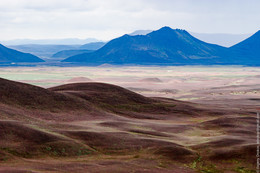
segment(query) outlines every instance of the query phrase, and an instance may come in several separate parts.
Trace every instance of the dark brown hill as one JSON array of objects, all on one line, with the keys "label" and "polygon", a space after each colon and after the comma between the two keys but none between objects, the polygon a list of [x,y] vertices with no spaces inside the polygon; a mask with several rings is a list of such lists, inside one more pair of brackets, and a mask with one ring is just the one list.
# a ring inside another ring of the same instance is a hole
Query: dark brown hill
[{"label": "dark brown hill", "polygon": [[43,88],[31,85],[18,82],[11,81],[4,79],[0,78],[0,103],[11,105],[19,106],[24,108],[43,109],[49,110],[54,109],[58,110],[63,109],[69,109],[73,110],[80,109],[86,109],[88,108],[87,104],[86,104],[79,100],[65,95],[53,92]]},{"label": "dark brown hill", "polygon": [[109,84],[101,83],[75,83],[73,84],[69,84],[55,87],[48,89],[51,91],[72,93],[73,94],[81,97],[87,100],[93,101],[96,102],[104,102],[112,104],[116,104],[118,103],[122,104],[137,103],[148,104],[152,102],[153,102],[153,100],[123,88],[118,86]]}]

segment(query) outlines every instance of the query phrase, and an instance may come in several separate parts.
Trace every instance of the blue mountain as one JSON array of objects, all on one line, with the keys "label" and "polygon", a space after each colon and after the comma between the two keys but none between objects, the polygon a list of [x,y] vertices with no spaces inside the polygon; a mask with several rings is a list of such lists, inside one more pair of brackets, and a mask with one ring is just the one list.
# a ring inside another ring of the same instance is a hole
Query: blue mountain
[{"label": "blue mountain", "polygon": [[23,53],[6,47],[1,44],[0,45],[0,63],[5,63],[28,62],[32,63],[33,62],[44,62],[44,61],[36,56],[33,55],[28,53]]},{"label": "blue mountain", "polygon": [[72,56],[81,54],[86,53],[93,52],[93,50],[78,49],[76,50],[66,50],[60,51],[52,55],[52,58],[61,59],[65,59]]},{"label": "blue mountain", "polygon": [[238,61],[245,64],[245,63],[251,65],[260,65],[260,31],[259,31],[255,33],[255,34],[241,42],[231,47],[230,50],[234,53],[234,57],[236,57],[237,61]]},{"label": "blue mountain", "polygon": [[146,35],[138,35],[134,36],[126,35],[115,39],[109,42],[104,46],[98,50],[91,53],[85,53],[67,58],[63,62],[83,62],[87,64],[97,65],[106,63],[113,64],[159,64],[209,64],[227,63],[228,62],[223,56],[229,53],[228,48],[222,47],[217,45],[206,43],[194,37],[184,30],[176,29],[172,29],[169,27],[164,27],[152,32]]},{"label": "blue mountain", "polygon": [[104,46],[106,43],[104,42],[93,42],[85,44],[81,46],[80,45],[80,49],[93,50],[97,50]]}]

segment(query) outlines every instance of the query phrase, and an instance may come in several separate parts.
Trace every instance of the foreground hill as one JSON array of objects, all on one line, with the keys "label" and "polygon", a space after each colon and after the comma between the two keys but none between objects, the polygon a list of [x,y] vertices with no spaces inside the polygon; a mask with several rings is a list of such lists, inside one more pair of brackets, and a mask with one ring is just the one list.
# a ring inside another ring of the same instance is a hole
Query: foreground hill
[{"label": "foreground hill", "polygon": [[7,63],[18,62],[43,62],[43,60],[31,54],[27,53],[23,53],[6,47],[0,44],[0,63],[5,62],[3,63],[9,62]]},{"label": "foreground hill", "polygon": [[164,27],[159,30],[152,32],[146,35],[141,35],[133,36],[125,35],[121,37],[108,42],[105,46],[98,50],[92,53],[86,53],[79,55],[73,56],[63,61],[66,62],[84,62],[90,64],[101,64],[105,63],[116,64],[169,64],[173,63],[178,64],[194,64],[199,63],[203,64],[212,63],[224,63],[228,61],[221,57],[227,54],[228,49],[220,46],[206,43],[197,39],[189,34],[187,31],[178,29],[174,30],[168,27]]},{"label": "foreground hill", "polygon": [[15,82],[7,80],[0,78],[0,103],[1,103],[18,107],[29,108],[27,109],[46,110],[51,110],[62,111],[67,110],[88,109],[87,105],[73,98],[57,93],[55,93],[43,88],[31,85],[25,84],[19,82]]},{"label": "foreground hill", "polygon": [[162,98],[149,98],[115,85],[100,83],[81,83],[69,84],[46,89],[27,84],[0,79],[0,172],[87,172],[117,172],[121,170],[125,172],[164,172],[183,173],[206,172],[251,172],[255,167],[255,151],[256,145],[255,114],[242,108],[227,108],[221,104],[211,105],[198,104]]}]

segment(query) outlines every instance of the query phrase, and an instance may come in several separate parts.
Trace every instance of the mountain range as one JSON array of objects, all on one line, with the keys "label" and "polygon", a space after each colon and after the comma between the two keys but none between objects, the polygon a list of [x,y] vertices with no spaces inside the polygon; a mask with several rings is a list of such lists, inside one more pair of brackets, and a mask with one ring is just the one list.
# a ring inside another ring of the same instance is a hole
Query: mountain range
[{"label": "mountain range", "polygon": [[136,36],[125,35],[121,37],[108,42],[105,46],[98,50],[94,52],[90,53],[86,53],[74,56],[73,56],[63,61],[66,62],[83,62],[91,64],[102,64],[106,63],[115,64],[165,64],[178,63],[176,64],[189,63],[199,61],[202,59],[206,62],[210,60],[214,59],[214,63],[223,60],[221,59],[223,52],[227,52],[227,48],[222,47],[217,45],[209,44],[201,41],[190,35],[187,31],[178,29],[174,30],[168,27],[164,27],[157,31],[154,31],[146,35],[134,35]]},{"label": "mountain range", "polygon": [[89,43],[96,42],[100,41],[100,40],[93,38],[82,39],[74,38],[66,38],[64,39],[22,39],[6,40],[1,40],[1,42],[2,44],[10,46],[11,45],[32,45],[30,44],[37,45],[81,45]]},{"label": "mountain range", "polygon": [[63,50],[56,53],[52,55],[52,59],[56,59],[59,60],[57,59],[63,60],[71,56],[72,56],[80,54],[93,52],[93,50],[81,49],[77,49],[75,50]]},{"label": "mountain range", "polygon": [[[256,50],[260,45],[256,43],[260,38],[259,34],[255,34],[246,41],[243,42],[230,48],[223,47],[218,45],[206,43],[194,37],[185,30],[175,29],[168,27],[164,27],[145,35],[133,35],[135,36],[126,35],[112,40],[100,49],[90,53],[85,53],[73,56],[62,61],[65,62],[80,62],[89,65],[114,64],[129,64],[136,65],[134,64],[145,65],[212,65],[254,65],[259,64],[258,58],[259,54],[258,51],[251,50],[252,46],[249,45],[253,43]],[[242,50],[247,46],[247,51]]]},{"label": "mountain range", "polygon": [[28,53],[23,53],[6,47],[1,44],[0,45],[0,63],[9,63],[26,62],[44,62],[44,61],[36,56],[33,55]]},{"label": "mountain range", "polygon": [[[237,34],[219,33],[203,33],[189,32],[191,35],[205,42],[215,44],[226,47],[230,47],[244,40],[252,35],[253,34]],[[137,30],[129,34],[130,36],[141,35],[146,35],[152,32],[152,30]]]},{"label": "mountain range", "polygon": [[40,58],[45,60],[49,60],[52,56],[54,54],[60,51],[68,50],[77,49],[81,46],[79,45],[52,45],[30,44],[27,44],[23,45],[9,45],[8,47],[19,51],[29,53],[39,57]]},{"label": "mountain range", "polygon": [[66,50],[62,50],[52,55],[51,57],[55,59],[59,59],[63,60],[71,56],[72,56],[84,53],[89,53],[99,49],[105,45],[107,43],[103,42],[91,42],[93,43],[89,43],[79,46],[75,49]]},{"label": "mountain range", "polygon": [[[33,55],[34,54],[42,58],[48,53],[48,57],[54,59],[76,64],[93,65],[111,64],[114,65],[260,65],[259,59],[260,57],[260,31],[241,42],[229,48],[204,42],[195,37],[185,30],[177,29],[173,29],[169,27],[164,27],[156,31],[151,32],[147,30],[143,31],[138,31],[129,35],[127,34],[112,40],[106,43],[102,42],[89,43],[84,45],[25,45],[13,46],[10,48],[18,49],[18,51],[1,46],[1,62],[41,62],[44,61]],[[27,54],[20,52],[19,51],[28,52]]]},{"label": "mountain range", "polygon": [[10,45],[7,47],[23,52],[30,53],[43,59],[47,61],[59,61],[74,55],[80,54],[86,52],[90,52],[98,49],[105,45],[105,42],[94,42],[83,44],[72,44],[75,42],[71,42],[71,45],[61,44],[30,44],[14,45]]}]

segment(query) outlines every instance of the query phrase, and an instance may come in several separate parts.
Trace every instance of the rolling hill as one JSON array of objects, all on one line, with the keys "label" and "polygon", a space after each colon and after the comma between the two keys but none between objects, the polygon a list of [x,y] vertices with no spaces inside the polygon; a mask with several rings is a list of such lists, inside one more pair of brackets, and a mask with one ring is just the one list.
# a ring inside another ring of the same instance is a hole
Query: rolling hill
[{"label": "rolling hill", "polygon": [[1,44],[0,45],[0,63],[9,63],[24,62],[28,62],[32,63],[37,62],[44,62],[43,60],[31,54],[27,53],[23,53],[6,47]]},{"label": "rolling hill", "polygon": [[220,46],[203,42],[190,35],[187,31],[178,29],[172,29],[168,27],[164,27],[159,30],[150,33],[146,35],[139,35],[133,36],[125,35],[109,42],[103,47],[95,52],[82,54],[70,57],[63,62],[83,62],[89,64],[102,64],[106,63],[113,64],[182,64],[208,64],[215,63],[215,64],[228,62],[223,56],[228,54],[228,49]]},{"label": "rolling hill", "polygon": [[186,173],[197,172],[201,170],[211,170],[209,172],[224,172],[237,169],[248,170],[255,168],[255,154],[256,143],[254,139],[256,135],[255,126],[256,118],[250,107],[248,110],[231,107],[223,104],[199,104],[163,98],[149,98],[115,85],[96,82],[67,84],[47,89],[31,85],[0,78],[0,172],[27,172],[31,170],[35,172],[69,172],[73,171],[84,172],[88,169],[94,172],[114,172],[119,169],[135,172],[142,172],[146,170],[150,172],[182,172]]}]

